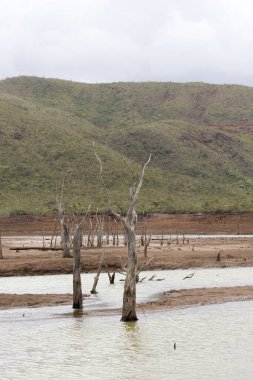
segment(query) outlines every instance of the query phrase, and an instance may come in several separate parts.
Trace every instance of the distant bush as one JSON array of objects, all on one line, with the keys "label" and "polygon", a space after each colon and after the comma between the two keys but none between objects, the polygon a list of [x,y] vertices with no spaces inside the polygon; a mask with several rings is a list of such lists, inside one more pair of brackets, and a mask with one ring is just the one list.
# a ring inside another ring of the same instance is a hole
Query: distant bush
[{"label": "distant bush", "polygon": [[20,209],[18,209],[10,211],[9,216],[16,216],[25,215],[29,215],[30,213],[24,210]]}]

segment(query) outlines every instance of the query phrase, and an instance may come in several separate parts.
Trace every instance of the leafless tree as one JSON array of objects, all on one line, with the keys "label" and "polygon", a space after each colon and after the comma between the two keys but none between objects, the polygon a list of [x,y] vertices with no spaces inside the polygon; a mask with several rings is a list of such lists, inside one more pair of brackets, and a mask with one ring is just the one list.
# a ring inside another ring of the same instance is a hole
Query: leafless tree
[{"label": "leafless tree", "polygon": [[108,196],[110,209],[115,218],[119,220],[122,224],[126,235],[128,251],[128,259],[126,279],[125,281],[123,299],[122,316],[121,321],[134,321],[138,320],[136,312],[136,281],[138,258],[137,259],[136,244],[135,231],[137,220],[137,214],[135,210],[136,204],[140,189],[141,189],[146,166],[147,166],[151,159],[151,154],[145,164],[142,166],[140,174],[138,179],[134,183],[130,190],[130,197],[129,206],[125,217],[119,213],[115,212],[112,208],[110,196],[104,181],[102,173],[102,162],[95,151],[96,158],[97,158],[100,164],[100,177]]},{"label": "leafless tree", "polygon": [[66,176],[64,173],[60,197],[57,201],[58,207],[58,212],[61,229],[61,243],[63,251],[63,258],[67,258],[71,257],[70,253],[71,245],[70,231],[70,227],[68,223],[66,223],[63,202],[63,194]]},{"label": "leafless tree", "polygon": [[99,265],[97,273],[95,277],[94,278],[93,287],[92,285],[92,290],[90,292],[91,294],[95,294],[97,293],[96,289],[98,282],[100,274],[102,270],[102,267],[104,259],[105,250],[103,248],[103,251]]},{"label": "leafless tree", "polygon": [[147,234],[147,222],[145,222],[145,224],[142,235],[141,236],[141,245],[145,246],[144,247],[144,257],[147,258],[148,247],[149,247],[151,241],[152,235],[151,233]]},{"label": "leafless tree", "polygon": [[240,221],[241,215],[236,215],[234,216],[233,217],[233,218],[235,221],[237,228],[237,234],[240,235]]},{"label": "leafless tree", "polygon": [[87,217],[89,210],[84,218],[78,223],[76,222],[74,226],[73,235],[73,308],[76,309],[81,309],[83,304],[82,296],[81,273],[81,269],[80,252],[82,244],[83,230]]},{"label": "leafless tree", "polygon": [[101,248],[103,245],[103,241],[104,223],[104,216],[102,215],[98,215],[98,213],[96,213],[96,226],[95,231],[96,229],[97,243],[97,248]]},{"label": "leafless tree", "polygon": [[89,221],[89,230],[87,240],[87,247],[91,247],[92,248],[94,247],[94,243],[95,237],[93,225],[92,219],[90,216]]},{"label": "leafless tree", "polygon": [[3,259],[2,246],[1,233],[0,234],[0,259]]}]

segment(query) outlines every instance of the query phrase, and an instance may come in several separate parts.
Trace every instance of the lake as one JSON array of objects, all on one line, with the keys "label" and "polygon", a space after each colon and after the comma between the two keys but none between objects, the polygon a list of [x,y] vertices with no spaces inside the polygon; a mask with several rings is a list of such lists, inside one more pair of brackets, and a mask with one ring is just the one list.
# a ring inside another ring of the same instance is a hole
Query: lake
[{"label": "lake", "polygon": [[[71,306],[67,306],[6,310],[0,311],[1,338],[0,343],[0,379],[8,379],[109,379],[138,379],[203,380],[208,379],[253,380],[253,301],[245,301],[159,312],[139,313],[138,323],[120,323],[120,316],[90,316],[74,317]],[[145,281],[137,287],[139,301],[155,298],[164,290],[208,286],[221,286],[252,285],[253,268],[197,269],[191,279],[183,280],[185,275],[195,270],[181,270],[156,272],[157,278],[166,278],[162,281]],[[0,278],[0,292],[35,293],[45,293],[72,292],[72,276],[68,275],[55,276],[22,277],[14,278]],[[90,297],[85,302],[84,307],[88,310],[118,307],[121,303],[123,282],[117,281],[115,286],[109,285],[106,275],[102,275],[98,287],[99,295]],[[91,289],[93,274],[83,275],[83,286],[87,292]],[[144,274],[151,277],[154,271]],[[173,348],[176,341],[176,350]]]}]

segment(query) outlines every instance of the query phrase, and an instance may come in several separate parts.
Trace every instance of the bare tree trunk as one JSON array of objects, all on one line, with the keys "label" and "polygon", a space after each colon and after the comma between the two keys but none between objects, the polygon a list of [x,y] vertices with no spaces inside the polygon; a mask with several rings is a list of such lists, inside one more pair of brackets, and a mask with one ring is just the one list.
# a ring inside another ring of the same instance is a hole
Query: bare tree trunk
[{"label": "bare tree trunk", "polygon": [[69,227],[65,221],[64,216],[64,212],[61,204],[58,205],[59,209],[59,217],[61,229],[61,244],[63,251],[63,256],[64,258],[68,258],[71,257],[70,254],[71,242],[70,238]]},{"label": "bare tree trunk", "polygon": [[115,273],[116,275],[115,271],[111,274],[113,275],[111,275],[108,267],[106,263],[105,262],[104,260],[104,265],[107,271],[108,276],[110,284],[114,284],[115,278]]},{"label": "bare tree trunk", "polygon": [[73,240],[73,308],[76,309],[81,309],[83,304],[82,295],[81,277],[80,258],[80,251],[82,242],[82,238],[84,222],[83,220],[80,224],[76,224],[74,229]]},{"label": "bare tree trunk", "polygon": [[99,265],[97,273],[94,279],[94,281],[92,289],[90,292],[91,294],[95,294],[97,293],[96,289],[98,282],[99,278],[102,268],[102,266],[104,258],[104,249],[103,252]]},{"label": "bare tree trunk", "polygon": [[[126,216],[124,217],[120,214],[112,210],[110,196],[105,184],[102,173],[102,162],[95,150],[95,155],[98,160],[100,164],[100,177],[108,196],[110,209],[116,219],[120,220],[124,227],[127,239],[128,251],[128,264],[126,278],[124,288],[123,300],[122,315],[121,321],[135,321],[138,319],[136,313],[136,285],[137,263],[137,257],[135,237],[135,230],[137,219],[137,215],[135,209],[136,204],[139,192],[142,186],[145,169],[151,159],[151,154],[149,158],[146,163],[142,166],[140,174],[138,180],[130,167],[130,169],[135,178],[134,184],[130,190],[130,201],[128,210]],[[94,149],[95,146],[93,142]]]},{"label": "bare tree trunk", "polygon": [[110,284],[114,284],[115,282],[115,276],[116,272],[114,271],[112,274],[112,276],[108,270],[107,274],[108,272],[108,276]]},{"label": "bare tree trunk", "polygon": [[94,238],[95,238],[93,229],[93,225],[91,217],[90,216],[89,223],[89,230],[88,239],[87,246],[92,248],[93,246],[94,248]]},{"label": "bare tree trunk", "polygon": [[121,321],[134,321],[138,320],[136,313],[136,280],[138,279],[137,268],[138,262],[137,258],[135,229],[137,221],[137,215],[135,209],[136,204],[139,192],[142,186],[145,169],[148,163],[150,162],[151,157],[150,155],[148,160],[142,167],[141,174],[140,172],[139,180],[135,182],[133,186],[130,190],[130,204],[125,218],[118,214],[118,218],[120,219],[123,224],[126,234],[128,246],[128,264],[125,284],[124,287],[123,301],[122,316]]},{"label": "bare tree trunk", "polygon": [[147,258],[148,247],[149,247],[152,235],[151,232],[148,237],[147,232],[147,222],[145,222],[145,226],[144,231],[142,237],[142,244],[144,247],[144,257]]},{"label": "bare tree trunk", "polygon": [[58,212],[61,229],[61,243],[63,251],[63,257],[66,258],[72,257],[70,255],[71,240],[70,239],[69,227],[65,221],[64,209],[63,202],[63,196],[66,174],[64,174],[61,191],[60,199],[57,200],[58,206]]},{"label": "bare tree trunk", "polygon": [[101,248],[103,245],[103,240],[104,222],[104,217],[101,215],[96,215],[96,225],[97,243],[97,248]]},{"label": "bare tree trunk", "polygon": [[70,252],[71,245],[71,241],[70,237],[69,228],[68,226],[64,221],[63,226],[63,241],[62,239],[63,256],[64,258],[68,258],[71,257]]},{"label": "bare tree trunk", "polygon": [[54,229],[50,242],[50,247],[53,247],[53,242],[54,238],[57,234],[57,221],[55,218],[55,224]]},{"label": "bare tree trunk", "polygon": [[135,239],[135,233],[130,229],[125,227],[128,244],[128,262],[126,278],[124,288],[123,301],[122,316],[121,321],[134,321],[138,320],[136,313],[136,282],[137,266],[138,262],[137,257]]},{"label": "bare tree trunk", "polygon": [[0,259],[3,259],[2,247],[1,234],[0,235]]}]

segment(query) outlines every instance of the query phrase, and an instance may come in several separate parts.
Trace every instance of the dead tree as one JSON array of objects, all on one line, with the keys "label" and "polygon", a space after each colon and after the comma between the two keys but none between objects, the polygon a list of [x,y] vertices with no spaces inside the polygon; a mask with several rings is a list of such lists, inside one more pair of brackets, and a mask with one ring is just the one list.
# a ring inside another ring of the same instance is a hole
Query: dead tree
[{"label": "dead tree", "polygon": [[160,244],[162,247],[164,243],[164,239],[163,234],[162,232],[160,243]]},{"label": "dead tree", "polygon": [[57,239],[57,219],[55,219],[55,222],[53,234],[52,234],[50,242],[50,246],[52,249],[53,245],[53,241],[56,237]]},{"label": "dead tree", "polygon": [[81,273],[80,256],[80,252],[82,244],[83,230],[86,219],[84,217],[81,222],[75,224],[73,234],[73,309],[81,309],[83,304],[82,296]]},{"label": "dead tree", "polygon": [[143,233],[141,237],[142,238],[141,242],[141,245],[145,246],[144,247],[144,257],[147,258],[147,254],[148,248],[150,244],[152,236],[152,234],[147,234],[147,223],[145,223],[145,225]]},{"label": "dead tree", "polygon": [[241,215],[237,215],[232,218],[235,220],[237,227],[237,234],[240,235],[240,221]]},{"label": "dead tree", "polygon": [[94,246],[94,241],[95,237],[94,233],[93,228],[92,218],[90,216],[89,221],[89,230],[87,240],[87,247],[89,247],[93,248]]},{"label": "dead tree", "polygon": [[91,294],[95,294],[97,293],[96,288],[98,283],[99,277],[101,272],[104,259],[104,254],[105,252],[103,248],[103,253],[100,261],[97,273],[94,279],[93,286],[92,285],[92,290],[90,292]]},{"label": "dead tree", "polygon": [[109,271],[107,272],[110,284],[114,284],[115,282],[115,278],[116,272],[114,271],[111,275]]},{"label": "dead tree", "polygon": [[[153,257],[152,257],[141,267],[137,267],[136,274],[136,283],[141,282],[146,278],[146,276],[144,279],[140,280],[139,276],[142,271],[148,270],[150,264],[153,260]],[[127,272],[127,264],[123,265],[122,258],[121,256],[120,259],[121,270],[117,272],[125,276],[126,276]],[[124,280],[121,281],[125,281],[125,278]]]},{"label": "dead tree", "polygon": [[146,270],[148,269],[150,264],[153,259],[153,257],[149,259],[147,263],[143,264],[145,265],[141,267],[137,270],[136,277],[136,282],[141,282],[147,277],[145,277],[140,280],[139,277],[139,276],[141,272]]},{"label": "dead tree", "polygon": [[116,212],[112,209],[110,197],[103,178],[102,171],[102,162],[95,151],[96,158],[97,158],[100,164],[100,176],[108,196],[110,209],[115,218],[121,222],[123,226],[126,235],[128,251],[128,261],[126,278],[124,286],[123,300],[122,315],[121,321],[134,321],[138,320],[136,312],[136,280],[138,260],[137,258],[135,230],[137,221],[137,214],[135,210],[138,195],[143,183],[143,179],[146,167],[151,159],[151,154],[146,163],[142,166],[140,174],[138,180],[135,181],[133,185],[130,189],[130,200],[128,209],[125,217],[120,214]]},{"label": "dead tree", "polygon": [[104,217],[101,215],[96,214],[96,229],[95,227],[97,238],[97,248],[101,248],[103,245],[103,241],[104,223]]},{"label": "dead tree", "polygon": [[63,258],[67,258],[71,257],[70,253],[71,243],[69,227],[65,220],[65,216],[63,202],[63,195],[65,180],[66,176],[64,175],[62,186],[60,199],[57,199],[58,208],[58,212],[61,229],[61,243],[63,251]]},{"label": "dead tree", "polygon": [[0,259],[3,259],[2,246],[1,233],[0,234]]},{"label": "dead tree", "polygon": [[224,251],[220,250],[217,256],[216,261],[221,261],[221,253]]},{"label": "dead tree", "polygon": [[111,275],[109,269],[105,261],[103,263],[106,269],[108,276],[110,284],[114,284],[115,280],[115,276],[116,272],[114,271]]}]

